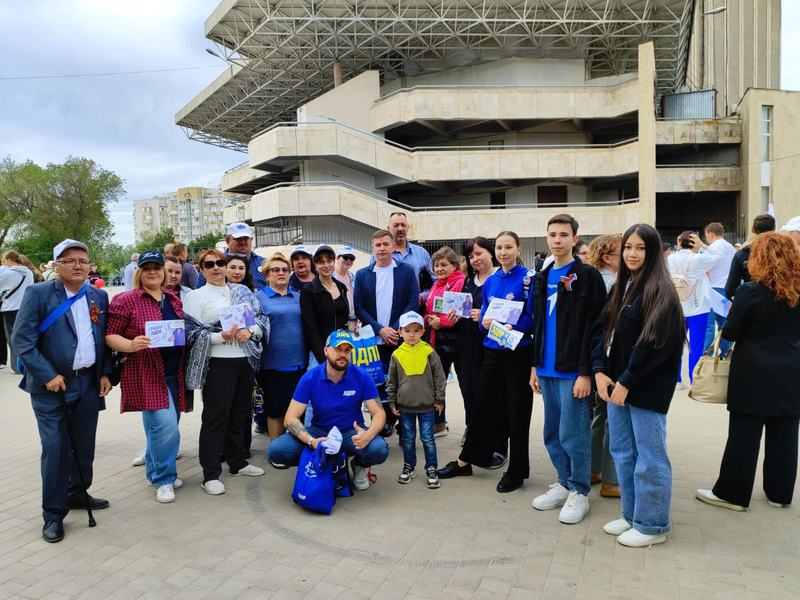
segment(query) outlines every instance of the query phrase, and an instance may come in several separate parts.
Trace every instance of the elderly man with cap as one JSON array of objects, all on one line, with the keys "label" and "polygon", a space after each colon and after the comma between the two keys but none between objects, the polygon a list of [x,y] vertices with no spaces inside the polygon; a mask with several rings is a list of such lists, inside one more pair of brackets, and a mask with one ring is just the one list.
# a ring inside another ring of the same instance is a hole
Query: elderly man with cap
[{"label": "elderly man with cap", "polygon": [[[356,490],[368,490],[370,483],[368,471],[371,466],[384,463],[388,456],[388,447],[386,442],[379,434],[385,422],[384,410],[379,406],[377,389],[370,375],[365,371],[350,364],[353,341],[352,337],[347,331],[334,331],[327,339],[324,351],[326,359],[324,363],[308,371],[301,379],[294,393],[285,417],[285,424],[288,432],[271,442],[268,451],[268,458],[272,464],[297,466],[304,447],[315,449],[320,442],[325,440],[332,427],[336,426],[342,434],[342,449],[349,456],[353,456],[353,484]],[[314,413],[310,424],[307,429],[300,420],[310,400],[314,405]],[[369,428],[365,427],[361,408],[363,401],[372,417]]]},{"label": "elderly man with cap", "polygon": [[800,248],[800,215],[792,218],[782,227],[781,227],[780,231],[791,237],[794,241],[796,245]]},{"label": "elderly man with cap", "polygon": [[290,258],[292,265],[292,273],[289,280],[289,288],[296,292],[301,292],[305,286],[313,280],[316,272],[314,268],[312,258],[314,251],[311,247],[304,245],[298,245],[291,251]]},{"label": "elderly man with cap", "polygon": [[[256,291],[264,289],[267,285],[265,277],[260,268],[264,258],[252,252],[253,236],[250,226],[242,222],[234,222],[229,225],[227,231],[226,243],[228,248],[225,256],[234,255],[242,256],[248,260],[253,277],[253,283]],[[203,287],[206,283],[206,279],[201,270],[197,278],[195,289]]]},{"label": "elderly man with cap", "polygon": [[[104,398],[110,391],[111,356],[105,345],[105,323],[108,310],[108,297],[105,291],[88,285],[87,278],[90,264],[87,245],[68,238],[55,247],[53,255],[57,265],[58,278],[26,289],[17,318],[12,338],[25,370],[20,387],[29,393],[37,422],[42,446],[41,469],[43,488],[43,538],[48,542],[57,542],[64,538],[63,520],[70,509],[85,509],[87,497],[92,509],[106,508],[109,501],[85,496],[80,473],[87,488],[91,487],[98,412],[106,407]],[[64,401],[71,421],[78,462],[70,456]]]}]

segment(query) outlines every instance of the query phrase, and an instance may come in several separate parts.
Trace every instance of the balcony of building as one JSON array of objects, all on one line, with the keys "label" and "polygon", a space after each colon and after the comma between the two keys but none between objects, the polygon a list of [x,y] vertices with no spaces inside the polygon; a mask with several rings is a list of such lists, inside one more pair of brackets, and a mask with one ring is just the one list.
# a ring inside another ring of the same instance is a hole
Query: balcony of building
[{"label": "balcony of building", "polygon": [[245,162],[225,172],[222,177],[221,188],[223,192],[235,194],[250,195],[254,194],[258,190],[282,182],[290,181],[297,176],[297,172],[290,170],[284,173],[272,173],[250,168],[249,163]]},{"label": "balcony of building", "polygon": [[655,140],[657,145],[673,146],[694,145],[713,145],[717,144],[737,145],[742,143],[742,126],[741,119],[734,117],[729,118],[702,120],[675,120],[661,119],[656,122],[655,133]]},{"label": "balcony of building", "polygon": [[611,144],[582,143],[586,138],[579,133],[572,143],[419,146],[409,147],[386,140],[380,136],[337,123],[282,123],[270,128],[252,140],[249,146],[250,168],[284,174],[298,167],[301,160],[322,159],[374,176],[376,187],[383,188],[418,181],[449,181],[543,179],[573,177],[616,177],[637,172],[639,156],[638,140],[634,138]]}]

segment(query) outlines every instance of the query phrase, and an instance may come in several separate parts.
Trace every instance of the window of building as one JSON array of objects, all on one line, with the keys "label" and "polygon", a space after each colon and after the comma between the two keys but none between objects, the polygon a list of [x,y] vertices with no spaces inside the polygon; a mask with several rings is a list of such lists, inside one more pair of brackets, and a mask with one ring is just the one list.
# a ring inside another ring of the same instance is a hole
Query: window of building
[{"label": "window of building", "polygon": [[499,191],[490,193],[490,205],[492,209],[500,208],[505,207],[506,203],[506,195],[505,191]]},{"label": "window of building", "polygon": [[567,201],[567,186],[564,185],[560,186],[537,186],[537,203],[540,205],[566,205]]},{"label": "window of building", "polygon": [[768,212],[770,200],[770,186],[761,186],[761,212]]},{"label": "window of building", "polygon": [[771,132],[772,128],[771,124],[772,116],[772,106],[762,106],[762,126],[761,149],[761,160],[765,162],[771,160]]}]

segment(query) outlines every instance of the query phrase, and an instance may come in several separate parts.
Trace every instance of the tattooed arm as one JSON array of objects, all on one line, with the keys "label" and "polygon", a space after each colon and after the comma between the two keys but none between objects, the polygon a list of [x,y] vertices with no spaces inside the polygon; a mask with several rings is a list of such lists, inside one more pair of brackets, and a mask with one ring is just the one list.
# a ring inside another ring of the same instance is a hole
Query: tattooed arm
[{"label": "tattooed arm", "polygon": [[309,445],[312,449],[316,449],[318,443],[327,439],[326,437],[314,438],[308,431],[300,420],[308,405],[292,400],[287,410],[284,422],[286,429],[297,439],[304,444]]}]

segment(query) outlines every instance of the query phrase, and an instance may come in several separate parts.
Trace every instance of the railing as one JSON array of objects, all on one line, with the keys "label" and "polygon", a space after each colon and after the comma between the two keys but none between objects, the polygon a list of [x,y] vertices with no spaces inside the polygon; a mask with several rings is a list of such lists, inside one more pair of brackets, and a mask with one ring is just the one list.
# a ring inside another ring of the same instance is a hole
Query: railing
[{"label": "railing", "polygon": [[277,128],[282,127],[316,126],[323,125],[333,125],[374,139],[382,143],[387,144],[408,152],[454,150],[466,151],[473,150],[492,150],[497,151],[509,149],[546,149],[550,150],[596,148],[614,148],[630,144],[638,141],[638,137],[631,138],[610,144],[565,144],[543,145],[515,145],[493,146],[432,146],[410,147],[384,138],[375,134],[344,124],[333,121],[318,121],[316,122],[278,122],[263,130],[251,137],[252,140]]},{"label": "railing", "polygon": [[458,91],[475,90],[486,90],[490,91],[501,90],[531,90],[544,89],[583,90],[589,89],[600,90],[612,90],[627,84],[638,79],[637,76],[623,82],[605,86],[593,85],[559,85],[555,84],[541,85],[480,85],[476,84],[472,85],[418,85],[407,88],[401,88],[386,94],[373,102],[378,103],[399,94],[419,90],[441,90],[445,91],[450,90]]},{"label": "railing", "polygon": [[737,164],[657,164],[656,169],[663,168],[731,168],[740,168],[741,165]]},{"label": "railing", "polygon": [[532,203],[501,205],[468,205],[412,206],[342,181],[314,181],[310,182],[282,182],[257,190],[255,194],[264,193],[278,188],[299,187],[324,187],[339,186],[407,210],[411,212],[450,210],[475,210],[498,209],[535,208],[588,207],[605,207],[626,205],[639,202],[639,198],[632,198],[614,201],[582,202],[550,203],[544,204]]},{"label": "railing", "polygon": [[243,163],[231,168],[226,171],[225,171],[223,175],[225,175],[238,169],[242,167],[250,165],[248,161],[243,162]]}]

